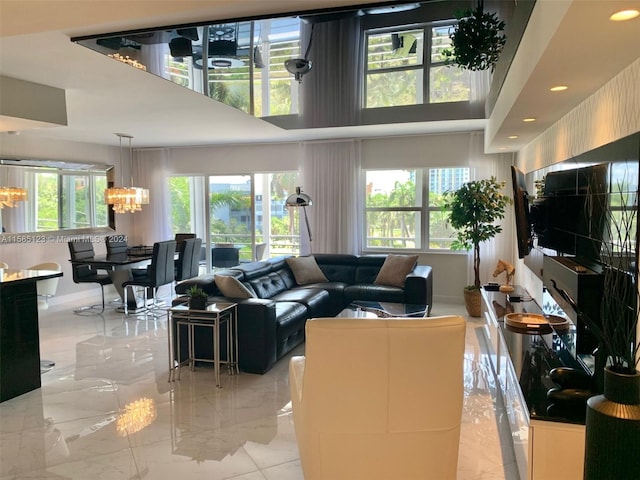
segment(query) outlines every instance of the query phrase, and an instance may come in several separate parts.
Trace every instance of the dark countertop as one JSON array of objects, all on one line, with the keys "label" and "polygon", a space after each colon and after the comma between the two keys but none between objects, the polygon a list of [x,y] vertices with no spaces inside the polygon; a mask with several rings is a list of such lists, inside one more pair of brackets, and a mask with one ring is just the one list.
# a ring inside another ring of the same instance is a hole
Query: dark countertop
[{"label": "dark countertop", "polygon": [[42,280],[63,276],[62,271],[46,270],[11,269],[0,269],[0,285],[10,284],[14,284],[22,282]]},{"label": "dark countertop", "polygon": [[492,305],[500,327],[524,398],[532,420],[539,420],[583,424],[586,410],[580,403],[567,402],[561,403],[550,401],[547,396],[548,390],[560,387],[549,378],[549,372],[555,367],[569,367],[584,372],[588,372],[583,362],[576,359],[576,329],[573,323],[558,329],[552,328],[545,331],[530,331],[512,327],[505,322],[504,316],[509,313],[527,313],[553,315],[568,318],[548,294],[544,293],[542,309],[535,301],[510,302],[507,294],[485,290],[484,294]]}]

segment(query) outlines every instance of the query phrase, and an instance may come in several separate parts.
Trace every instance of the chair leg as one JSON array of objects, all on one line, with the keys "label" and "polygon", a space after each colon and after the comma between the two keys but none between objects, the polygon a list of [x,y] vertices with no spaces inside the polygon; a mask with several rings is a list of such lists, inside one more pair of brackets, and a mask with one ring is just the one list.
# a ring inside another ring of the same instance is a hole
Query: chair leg
[{"label": "chair leg", "polygon": [[124,311],[125,315],[128,315],[128,286],[125,286],[123,287],[124,291]]},{"label": "chair leg", "polygon": [[[105,306],[104,290],[104,286],[100,283],[101,293],[101,304],[96,304],[79,308],[79,309],[74,310],[74,313],[80,315],[100,315],[104,312]],[[100,308],[100,310],[97,309]]]}]

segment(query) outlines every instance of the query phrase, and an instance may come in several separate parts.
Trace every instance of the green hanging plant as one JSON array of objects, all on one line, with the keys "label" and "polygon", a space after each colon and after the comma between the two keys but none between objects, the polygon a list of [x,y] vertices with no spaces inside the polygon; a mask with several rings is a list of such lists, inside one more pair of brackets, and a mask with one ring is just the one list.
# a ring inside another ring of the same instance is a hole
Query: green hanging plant
[{"label": "green hanging plant", "polygon": [[489,69],[493,70],[507,39],[502,32],[506,24],[498,18],[496,13],[489,13],[484,11],[484,0],[479,0],[476,8],[457,13],[456,17],[459,21],[450,37],[452,44],[452,49],[443,50],[446,65],[454,65],[466,69],[474,71]]}]

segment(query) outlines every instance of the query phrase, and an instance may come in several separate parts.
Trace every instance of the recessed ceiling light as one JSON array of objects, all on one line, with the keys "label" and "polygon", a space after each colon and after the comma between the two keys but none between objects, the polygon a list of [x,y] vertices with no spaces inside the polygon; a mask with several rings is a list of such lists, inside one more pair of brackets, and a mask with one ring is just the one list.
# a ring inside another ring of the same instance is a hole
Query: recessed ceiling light
[{"label": "recessed ceiling light", "polygon": [[499,150],[506,150],[506,147],[499,147]]},{"label": "recessed ceiling light", "polygon": [[550,88],[550,91],[555,92],[563,91],[568,89],[568,86],[564,85],[558,85]]},{"label": "recessed ceiling light", "polygon": [[517,135],[511,135],[507,138],[512,139],[516,139],[520,137]]},{"label": "recessed ceiling light", "polygon": [[535,122],[536,120],[536,118],[530,117],[526,118],[525,119],[524,117],[523,122]]},{"label": "recessed ceiling light", "polygon": [[624,10],[616,12],[610,16],[610,20],[615,21],[623,21],[630,20],[639,16],[640,14],[640,10],[630,9],[628,10]]}]

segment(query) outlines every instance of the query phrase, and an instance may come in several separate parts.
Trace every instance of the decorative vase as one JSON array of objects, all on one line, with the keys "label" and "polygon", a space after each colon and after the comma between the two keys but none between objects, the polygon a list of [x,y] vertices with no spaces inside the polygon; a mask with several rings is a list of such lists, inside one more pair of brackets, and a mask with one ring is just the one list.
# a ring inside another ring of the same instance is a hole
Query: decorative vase
[{"label": "decorative vase", "polygon": [[465,306],[469,315],[473,317],[481,317],[481,293],[479,289],[464,289],[464,296]]},{"label": "decorative vase", "polygon": [[202,297],[198,296],[200,297],[191,297],[189,300],[189,309],[192,310],[206,310],[207,304],[207,299],[206,297]]},{"label": "decorative vase", "polygon": [[604,376],[604,393],[590,398],[587,402],[584,480],[613,480],[638,478],[640,470],[640,456],[637,449],[640,444],[640,372],[636,371],[632,374],[619,373],[607,366]]}]

